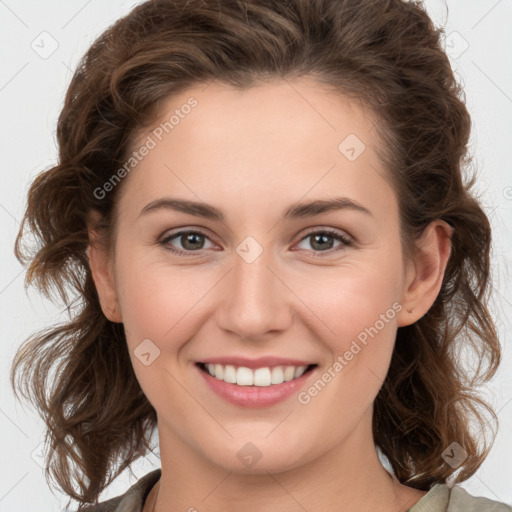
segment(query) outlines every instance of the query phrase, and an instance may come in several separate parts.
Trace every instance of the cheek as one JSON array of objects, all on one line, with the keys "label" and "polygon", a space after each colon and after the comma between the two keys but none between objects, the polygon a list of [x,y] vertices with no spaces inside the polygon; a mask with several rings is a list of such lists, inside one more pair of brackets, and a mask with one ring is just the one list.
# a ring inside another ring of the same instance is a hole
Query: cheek
[{"label": "cheek", "polygon": [[333,435],[338,437],[346,434],[362,417],[374,401],[387,374],[396,336],[396,314],[402,307],[398,300],[398,294],[391,267],[387,272],[372,272],[369,268],[367,273],[352,272],[343,278],[330,280],[328,285],[324,285],[308,295],[311,307],[329,329],[321,328],[322,333],[329,332],[321,340],[330,353],[330,358],[314,383],[298,397],[300,403],[305,404],[304,413],[311,421],[322,416],[342,419],[336,426]]},{"label": "cheek", "polygon": [[216,281],[198,269],[172,266],[164,262],[149,262],[134,255],[118,260],[117,269],[119,304],[129,344],[133,347],[146,338],[153,339],[158,346],[168,348],[172,340],[181,340],[193,335],[191,320],[196,318],[201,309],[201,300]]},{"label": "cheek", "polygon": [[[188,269],[172,267],[168,264],[145,261],[127,253],[127,257],[118,259],[116,276],[118,281],[119,304],[132,365],[138,381],[143,391],[157,411],[165,410],[172,395],[173,406],[185,411],[189,404],[190,399],[173,377],[177,355],[184,345],[194,336],[201,309],[201,299],[215,281]],[[143,354],[150,354],[145,359]]]},{"label": "cheek", "polygon": [[[315,287],[312,278],[305,295],[307,304],[321,321],[318,333],[323,333],[321,340],[330,354],[330,359],[320,378],[328,382],[325,389],[319,393],[323,397],[315,402],[314,408],[319,408],[316,413],[321,414],[324,407],[330,408],[343,416],[350,410],[354,418],[359,418],[362,410],[370,406],[378,392],[387,374],[396,336],[396,315],[403,308],[399,302],[400,294],[400,265],[398,260],[380,258],[380,262],[365,263],[351,268],[340,268],[333,271],[328,279],[316,280],[322,284]],[[311,397],[318,391],[313,388]],[[321,390],[323,384],[316,386]]]},{"label": "cheek", "polygon": [[388,332],[395,323],[396,310],[400,308],[397,301],[400,297],[400,287],[399,266],[391,264],[387,266],[375,263],[362,265],[354,265],[349,268],[332,269],[328,274],[312,276],[304,281],[299,295],[325,327],[322,331],[326,333],[326,339],[335,339],[339,349],[343,349],[347,342],[377,323],[377,329]]}]

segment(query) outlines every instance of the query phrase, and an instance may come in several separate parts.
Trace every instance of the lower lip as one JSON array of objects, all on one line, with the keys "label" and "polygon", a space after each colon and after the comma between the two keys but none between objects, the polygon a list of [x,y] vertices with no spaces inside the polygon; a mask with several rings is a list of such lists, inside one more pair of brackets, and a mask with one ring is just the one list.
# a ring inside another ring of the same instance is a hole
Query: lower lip
[{"label": "lower lip", "polygon": [[217,379],[201,369],[198,365],[195,365],[197,369],[208,385],[215,393],[230,403],[239,406],[250,408],[269,407],[284,400],[299,391],[306,381],[315,371],[317,367],[311,369],[298,378],[278,384],[267,386],[242,386]]}]

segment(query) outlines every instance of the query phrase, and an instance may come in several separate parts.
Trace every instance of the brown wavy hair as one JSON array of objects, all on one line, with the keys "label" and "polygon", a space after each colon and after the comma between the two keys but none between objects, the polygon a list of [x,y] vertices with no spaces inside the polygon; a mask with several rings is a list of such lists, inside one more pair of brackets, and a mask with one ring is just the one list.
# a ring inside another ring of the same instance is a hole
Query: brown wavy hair
[{"label": "brown wavy hair", "polygon": [[[59,151],[58,164],[40,173],[30,186],[26,211],[14,246],[17,259],[28,266],[25,287],[33,283],[49,298],[55,297],[65,303],[71,320],[32,335],[17,352],[11,371],[12,386],[35,405],[47,425],[46,438],[50,445],[46,459],[46,477],[52,476],[65,493],[83,505],[97,501],[102,490],[136,459],[147,454],[157,421],[156,412],[143,393],[132,368],[122,324],[112,323],[103,314],[88,263],[88,224],[92,210],[100,213],[102,240],[111,250],[115,236],[116,200],[124,182],[100,199],[95,192],[125,163],[140,130],[154,120],[162,101],[194,84],[218,80],[242,89],[266,79],[311,76],[334,91],[363,101],[380,119],[374,130],[381,143],[381,156],[398,197],[403,251],[411,256],[415,241],[430,222],[441,218],[453,227],[452,250],[440,292],[429,311],[412,325],[398,328],[390,369],[374,403],[373,440],[387,458],[400,482],[423,491],[450,478],[461,482],[475,473],[491,448],[486,435],[497,421],[495,412],[475,391],[495,374],[501,355],[495,326],[489,312],[491,231],[489,221],[472,189],[477,174],[462,175],[472,169],[467,147],[471,124],[462,87],[457,83],[442,43],[445,29],[435,26],[421,3],[392,0],[161,0],[140,4],[100,35],[82,58],[71,81],[57,125]],[[441,453],[455,441],[469,454],[456,470],[444,461]],[[38,243],[29,247],[21,244],[27,227]],[[472,356],[477,367],[463,366],[461,353]]]}]

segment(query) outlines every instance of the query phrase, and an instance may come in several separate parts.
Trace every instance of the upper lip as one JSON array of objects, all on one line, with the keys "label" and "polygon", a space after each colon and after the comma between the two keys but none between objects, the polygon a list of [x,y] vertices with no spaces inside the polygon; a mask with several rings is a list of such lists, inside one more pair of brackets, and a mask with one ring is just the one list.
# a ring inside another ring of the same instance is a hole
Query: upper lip
[{"label": "upper lip", "polygon": [[316,363],[294,359],[277,357],[275,356],[268,356],[252,359],[239,356],[227,356],[225,357],[212,357],[199,362],[203,364],[212,364],[231,365],[239,367],[255,368],[279,366],[308,366]]}]

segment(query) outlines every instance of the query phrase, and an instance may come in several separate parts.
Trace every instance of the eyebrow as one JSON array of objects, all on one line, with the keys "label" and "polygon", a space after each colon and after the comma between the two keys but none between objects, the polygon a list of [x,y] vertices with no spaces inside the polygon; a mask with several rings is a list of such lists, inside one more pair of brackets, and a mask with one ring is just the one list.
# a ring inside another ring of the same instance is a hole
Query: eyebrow
[{"label": "eyebrow", "polygon": [[[328,200],[317,200],[306,203],[297,203],[290,206],[282,215],[281,220],[290,220],[314,216],[324,213],[339,210],[349,210],[358,211],[373,217],[372,212],[352,199],[345,197],[336,197]],[[148,213],[164,209],[169,209],[199,217],[219,221],[224,221],[225,217],[222,211],[211,205],[201,202],[164,197],[153,201],[146,205],[137,216],[140,217]]]}]

